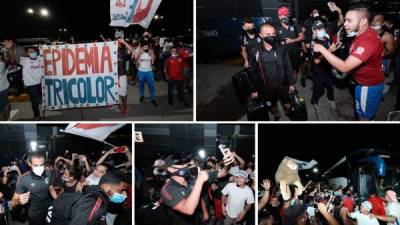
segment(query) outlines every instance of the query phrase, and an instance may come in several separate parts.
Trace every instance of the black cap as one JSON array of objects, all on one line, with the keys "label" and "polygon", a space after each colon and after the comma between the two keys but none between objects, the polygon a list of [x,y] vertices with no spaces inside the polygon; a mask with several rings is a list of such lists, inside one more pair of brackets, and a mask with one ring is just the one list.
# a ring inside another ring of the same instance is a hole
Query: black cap
[{"label": "black cap", "polygon": [[319,20],[318,20],[314,21],[314,23],[312,24],[312,28],[313,30],[325,28],[323,27],[325,26],[323,22]]},{"label": "black cap", "polygon": [[191,159],[191,155],[190,155],[186,157],[182,157],[175,155],[170,155],[164,160],[165,164],[165,168],[170,167],[173,165],[183,165],[189,163]]}]

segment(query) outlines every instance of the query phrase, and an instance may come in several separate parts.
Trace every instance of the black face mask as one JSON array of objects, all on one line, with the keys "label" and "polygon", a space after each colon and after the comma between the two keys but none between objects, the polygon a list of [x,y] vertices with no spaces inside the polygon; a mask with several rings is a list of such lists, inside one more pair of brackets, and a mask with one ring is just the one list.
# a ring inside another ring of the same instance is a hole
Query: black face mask
[{"label": "black face mask", "polygon": [[264,42],[272,46],[274,46],[276,42],[277,41],[276,36],[267,36],[263,38]]},{"label": "black face mask", "polygon": [[187,180],[192,176],[197,176],[198,171],[197,167],[191,167],[193,168],[187,167],[183,167],[185,168],[182,168],[175,172],[170,175],[173,176],[179,176],[185,178]]},{"label": "black face mask", "polygon": [[285,24],[288,25],[290,24],[290,18],[288,17],[283,17],[280,21]]},{"label": "black face mask", "polygon": [[256,33],[256,29],[254,28],[249,29],[245,30],[248,34],[253,35]]}]

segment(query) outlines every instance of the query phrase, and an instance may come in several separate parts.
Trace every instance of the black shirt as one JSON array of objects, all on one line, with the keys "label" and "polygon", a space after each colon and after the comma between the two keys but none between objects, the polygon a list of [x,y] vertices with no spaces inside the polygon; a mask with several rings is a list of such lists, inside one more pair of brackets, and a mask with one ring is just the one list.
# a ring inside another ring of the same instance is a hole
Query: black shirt
[{"label": "black shirt", "polygon": [[[283,28],[281,24],[277,27],[277,35],[278,39],[282,41],[286,39],[287,38],[294,39],[298,37],[299,35],[297,34],[301,33],[301,29],[299,25],[297,23],[293,23],[289,25],[288,29]],[[298,43],[293,43],[289,44],[285,44],[286,49],[289,51],[289,55],[290,54],[298,52]]]},{"label": "black shirt", "polygon": [[[312,64],[312,71],[315,73],[313,74],[326,75],[330,75],[331,73],[332,67],[329,63],[325,58],[321,58],[323,59],[319,61],[321,62],[318,64],[315,63],[313,59]],[[328,49],[330,46],[330,41],[327,39],[321,40],[316,38],[313,40],[315,44],[320,44],[324,46],[324,47]],[[322,54],[318,52],[314,52],[314,56],[313,57],[314,59],[319,57]]]},{"label": "black shirt", "polygon": [[242,47],[246,48],[246,50],[248,54],[249,59],[249,63],[252,64],[256,63],[256,61],[254,57],[252,56],[251,52],[252,52],[256,49],[260,48],[262,45],[262,40],[260,36],[256,34],[254,38],[251,38],[245,33],[241,38],[240,42]]},{"label": "black shirt", "polygon": [[126,67],[126,63],[130,60],[130,55],[128,53],[127,49],[122,48],[118,48],[118,76],[127,75]]},{"label": "black shirt", "polygon": [[262,72],[265,78],[266,78],[269,85],[276,84],[280,82],[280,77],[278,69],[279,69],[278,62],[278,54],[275,48],[273,48],[270,50],[268,50],[264,48],[263,47],[261,53],[260,51],[259,59],[261,63],[262,67]]},{"label": "black shirt", "polygon": [[29,206],[29,210],[28,212],[29,216],[33,216],[39,214],[46,213],[51,201],[51,197],[49,191],[49,187],[51,179],[51,173],[46,171],[45,171],[41,177],[36,176],[33,172],[29,172],[21,176],[17,183],[16,188],[16,193],[21,194],[28,192],[30,192]]}]

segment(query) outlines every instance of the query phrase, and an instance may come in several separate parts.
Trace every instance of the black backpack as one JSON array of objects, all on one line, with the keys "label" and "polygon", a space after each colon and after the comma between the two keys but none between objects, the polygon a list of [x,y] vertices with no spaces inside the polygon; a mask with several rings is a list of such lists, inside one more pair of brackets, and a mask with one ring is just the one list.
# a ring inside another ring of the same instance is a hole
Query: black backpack
[{"label": "black backpack", "polygon": [[[60,197],[53,201],[53,204],[49,207],[48,212],[46,219],[47,224],[50,225],[68,225],[70,220],[71,220],[71,211],[75,206],[75,205],[79,204],[79,200],[85,195],[85,193],[81,193],[77,192],[79,193],[63,193]],[[94,208],[93,207],[91,215],[92,213],[93,215],[97,212],[98,208]],[[94,221],[88,221],[87,225],[95,225]],[[97,202],[102,201],[101,197],[97,197]]]}]

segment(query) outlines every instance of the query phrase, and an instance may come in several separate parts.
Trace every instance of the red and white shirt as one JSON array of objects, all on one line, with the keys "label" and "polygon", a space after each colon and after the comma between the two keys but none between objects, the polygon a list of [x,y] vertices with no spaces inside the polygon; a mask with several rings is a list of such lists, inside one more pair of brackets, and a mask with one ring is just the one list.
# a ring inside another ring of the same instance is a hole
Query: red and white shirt
[{"label": "red and white shirt", "polygon": [[350,55],[355,57],[362,61],[361,65],[353,70],[352,73],[354,77],[358,83],[364,86],[372,86],[384,83],[384,73],[382,67],[383,61],[382,54],[383,56],[384,46],[380,39],[378,35],[372,28],[367,28],[369,29],[359,36],[355,37],[350,48]]},{"label": "red and white shirt", "polygon": [[181,57],[169,57],[166,62],[166,64],[167,74],[170,80],[184,80],[183,70],[184,66],[184,62]]}]

